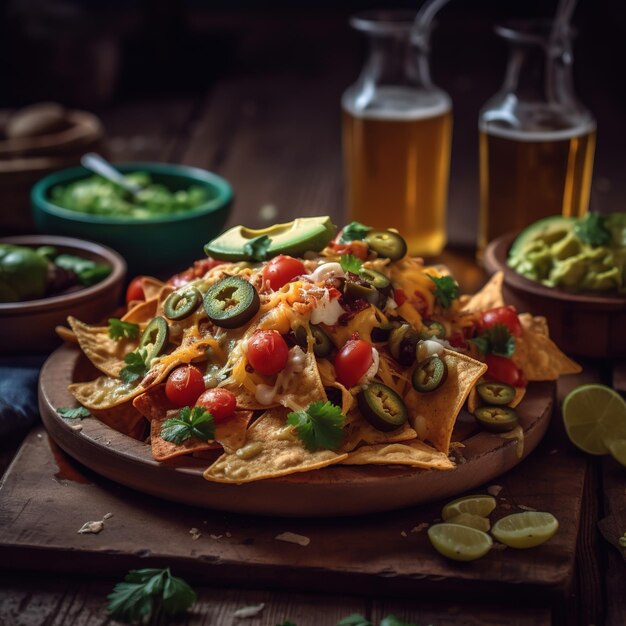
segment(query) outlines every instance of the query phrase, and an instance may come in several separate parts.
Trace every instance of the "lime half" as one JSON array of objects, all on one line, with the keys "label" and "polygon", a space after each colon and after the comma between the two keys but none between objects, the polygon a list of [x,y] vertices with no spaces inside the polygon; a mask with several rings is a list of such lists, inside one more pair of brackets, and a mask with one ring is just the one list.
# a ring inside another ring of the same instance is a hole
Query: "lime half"
[{"label": "lime half", "polygon": [[470,514],[468,513],[461,513],[448,520],[448,523],[466,526],[472,528],[486,532],[490,529],[491,525],[488,518]]},{"label": "lime half", "polygon": [[484,532],[465,526],[449,523],[433,524],[428,530],[428,536],[433,546],[439,553],[448,558],[459,561],[471,561],[482,557],[491,549],[493,542],[490,536]]},{"label": "lime half", "polygon": [[447,522],[459,514],[464,513],[481,517],[486,517],[496,508],[496,500],[493,496],[479,494],[463,497],[446,504],[442,510],[442,519]]},{"label": "lime half", "polygon": [[626,439],[621,439],[619,440],[615,440],[609,443],[608,445],[610,452],[614,459],[622,465],[626,467]]},{"label": "lime half", "polygon": [[593,384],[587,384],[576,388],[567,395],[562,406],[563,419],[567,433],[572,443],[585,452],[597,455],[607,454],[611,443],[617,440],[626,439],[626,401],[616,392],[610,388],[603,385]]},{"label": "lime half", "polygon": [[555,533],[560,525],[557,520],[552,514],[544,512],[528,511],[510,515],[498,520],[494,525],[491,532],[497,540],[506,545],[515,548],[531,548],[539,545],[550,539]]}]

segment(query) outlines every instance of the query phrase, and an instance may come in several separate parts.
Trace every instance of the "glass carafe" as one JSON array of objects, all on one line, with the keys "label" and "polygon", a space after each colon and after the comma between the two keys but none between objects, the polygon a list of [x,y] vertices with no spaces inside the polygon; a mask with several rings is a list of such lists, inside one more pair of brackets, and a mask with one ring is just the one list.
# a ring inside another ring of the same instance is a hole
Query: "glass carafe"
[{"label": "glass carafe", "polygon": [[572,67],[571,30],[558,39],[551,37],[551,22],[530,21],[496,28],[496,33],[508,42],[510,50],[504,83],[500,91],[485,104],[479,115],[481,212],[480,217],[479,252],[491,240],[507,232],[520,230],[538,219],[552,215],[577,216],[584,215],[588,208],[595,147],[596,125],[594,117],[576,97],[573,86]]},{"label": "glass carafe", "polygon": [[368,37],[369,53],[358,80],[342,96],[343,142],[348,214],[350,220],[356,220],[376,228],[397,228],[406,238],[410,254],[435,255],[441,251],[446,241],[446,215],[452,121],[451,101],[448,94],[431,83],[429,67],[429,31],[418,35],[413,28],[415,14],[394,11],[359,14],[351,19],[350,24]]}]

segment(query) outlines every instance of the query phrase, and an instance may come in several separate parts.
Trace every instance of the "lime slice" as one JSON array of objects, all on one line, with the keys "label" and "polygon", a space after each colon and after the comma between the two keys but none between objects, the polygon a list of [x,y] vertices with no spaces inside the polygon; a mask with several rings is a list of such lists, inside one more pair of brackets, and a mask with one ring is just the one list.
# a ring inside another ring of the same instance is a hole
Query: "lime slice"
[{"label": "lime slice", "polygon": [[490,536],[484,532],[465,526],[448,523],[442,523],[430,526],[428,533],[429,538],[435,549],[445,557],[459,561],[469,561],[477,559],[485,555],[491,549],[493,542]]},{"label": "lime slice", "polygon": [[461,513],[448,520],[448,523],[466,526],[472,528],[486,532],[490,529],[491,525],[488,518],[470,514],[471,513]]},{"label": "lime slice", "polygon": [[506,545],[515,548],[529,548],[537,546],[549,540],[555,533],[560,525],[557,520],[552,514],[544,512],[528,511],[510,515],[498,520],[494,525],[491,532],[496,539]]},{"label": "lime slice", "polygon": [[486,517],[496,508],[496,500],[493,496],[479,494],[468,496],[458,499],[446,504],[442,510],[442,519],[447,522],[452,518],[462,513],[466,513],[481,517]]},{"label": "lime slice", "polygon": [[615,440],[607,444],[609,448],[612,457],[622,465],[626,467],[626,439],[622,439],[618,440]]},{"label": "lime slice", "polygon": [[615,440],[626,439],[626,402],[618,393],[606,386],[594,384],[588,384],[576,388],[567,395],[562,406],[563,419],[567,433],[572,443],[582,450],[591,454],[600,455],[609,453],[608,445]]}]

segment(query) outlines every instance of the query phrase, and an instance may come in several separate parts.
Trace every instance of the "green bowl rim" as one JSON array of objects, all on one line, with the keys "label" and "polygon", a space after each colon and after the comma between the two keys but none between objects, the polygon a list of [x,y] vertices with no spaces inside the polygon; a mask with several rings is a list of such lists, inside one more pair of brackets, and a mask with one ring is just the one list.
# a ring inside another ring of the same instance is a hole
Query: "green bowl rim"
[{"label": "green bowl rim", "polygon": [[89,172],[86,168],[79,166],[64,169],[44,177],[35,184],[31,191],[31,200],[33,207],[57,217],[77,222],[90,224],[125,225],[139,225],[169,223],[190,220],[226,207],[233,200],[233,188],[227,180],[207,170],[187,165],[153,162],[115,162],[114,166],[124,172],[145,170],[150,173],[171,175],[202,183],[207,183],[215,187],[218,193],[217,197],[192,209],[160,217],[135,219],[111,218],[104,216],[97,216],[67,209],[53,203],[47,199],[46,194],[52,186],[89,176]]}]

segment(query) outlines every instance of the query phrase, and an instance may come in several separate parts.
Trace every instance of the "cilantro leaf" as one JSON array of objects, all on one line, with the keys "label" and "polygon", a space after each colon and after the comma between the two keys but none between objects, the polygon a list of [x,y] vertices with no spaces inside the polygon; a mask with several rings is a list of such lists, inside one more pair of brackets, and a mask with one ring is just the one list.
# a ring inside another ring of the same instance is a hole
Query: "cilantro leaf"
[{"label": "cilantro leaf", "polygon": [[345,272],[350,272],[354,274],[358,274],[362,266],[362,261],[353,255],[349,254],[343,255],[340,259],[340,264],[342,268]]},{"label": "cilantro leaf", "polygon": [[363,616],[355,613],[348,616],[340,620],[337,624],[337,626],[373,626],[372,622],[367,619]]},{"label": "cilantro leaf", "polygon": [[111,594],[107,596],[108,602],[107,611],[112,618],[127,623],[139,622],[144,623],[158,613],[162,613],[170,616],[187,611],[197,600],[197,595],[183,579],[172,576],[169,568],[161,570],[155,569],[131,570],[126,576],[124,581],[116,584]]},{"label": "cilantro leaf", "polygon": [[482,355],[491,354],[507,357],[511,357],[515,350],[515,340],[508,327],[500,323],[498,323],[487,329],[480,335],[470,340],[478,349]]},{"label": "cilantro leaf", "polygon": [[594,247],[602,246],[608,243],[611,238],[611,234],[606,226],[604,217],[596,212],[589,212],[574,225],[574,234],[585,243]]},{"label": "cilantro leaf", "polygon": [[469,338],[469,342],[474,344],[478,350],[481,355],[485,355],[489,353],[490,349],[490,345],[488,340],[484,335],[480,335],[474,338],[470,339]]},{"label": "cilantro leaf", "polygon": [[267,259],[269,246],[271,245],[271,239],[266,235],[260,235],[249,240],[244,246],[244,253],[256,261],[263,261]]},{"label": "cilantro leaf", "polygon": [[392,614],[389,615],[380,621],[380,626],[416,626],[416,624],[403,621],[398,618]]},{"label": "cilantro leaf", "polygon": [[356,240],[363,240],[367,234],[372,228],[357,221],[354,221],[343,228],[340,238],[340,242],[344,243]]},{"label": "cilantro leaf", "polygon": [[161,437],[165,440],[173,443],[180,444],[192,437],[205,441],[213,438],[215,433],[215,427],[212,414],[199,405],[192,408],[187,406],[180,409],[176,416],[168,419],[163,422],[161,433]]},{"label": "cilantro leaf", "polygon": [[120,377],[123,382],[127,384],[134,382],[144,376],[148,368],[146,363],[147,353],[145,349],[140,349],[136,351],[126,354],[124,358],[126,366],[120,370]]},{"label": "cilantro leaf", "polygon": [[56,410],[58,414],[67,419],[82,419],[92,417],[92,415],[88,409],[82,406],[77,407],[58,407]]},{"label": "cilantro leaf", "polygon": [[434,294],[437,301],[443,308],[449,308],[454,300],[459,297],[459,287],[456,281],[450,276],[445,276],[437,277],[430,275],[427,276],[434,282],[436,287]]},{"label": "cilantro leaf", "polygon": [[308,450],[312,452],[322,449],[336,450],[341,443],[344,434],[342,426],[346,418],[342,413],[340,407],[328,401],[324,402],[320,401],[312,403],[306,410],[288,413],[287,423],[294,426],[298,435]]},{"label": "cilantro leaf", "polygon": [[136,339],[139,334],[139,325],[131,322],[125,322],[116,318],[108,318],[108,327],[109,337],[115,340],[119,340],[123,338],[130,339]]}]

